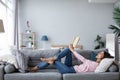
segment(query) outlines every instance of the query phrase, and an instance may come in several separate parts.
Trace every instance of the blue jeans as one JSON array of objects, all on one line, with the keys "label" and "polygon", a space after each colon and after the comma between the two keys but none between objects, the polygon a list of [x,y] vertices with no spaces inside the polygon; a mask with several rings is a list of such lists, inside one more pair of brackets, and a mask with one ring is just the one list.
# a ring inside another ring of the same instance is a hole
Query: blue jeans
[{"label": "blue jeans", "polygon": [[[71,52],[67,47],[66,49],[56,55],[57,60],[54,62],[54,64],[59,71],[59,72],[63,74],[66,73],[76,73],[72,65],[72,57]],[[45,62],[42,62],[38,64],[38,68],[41,69],[42,69],[48,66],[49,64]],[[64,57],[66,56],[66,58],[64,64],[58,61],[56,61]]]}]

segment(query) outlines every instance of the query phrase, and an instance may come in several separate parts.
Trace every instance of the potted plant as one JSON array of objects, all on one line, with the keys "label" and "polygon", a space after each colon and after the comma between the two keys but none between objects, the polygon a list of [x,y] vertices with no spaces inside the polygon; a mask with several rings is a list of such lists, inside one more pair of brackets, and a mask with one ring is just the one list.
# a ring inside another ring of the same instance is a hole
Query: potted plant
[{"label": "potted plant", "polygon": [[98,35],[97,36],[95,40],[94,40],[97,44],[94,49],[98,49],[106,47],[105,46],[105,42],[102,41],[102,37]]},{"label": "potted plant", "polygon": [[113,30],[113,34],[114,32],[116,36],[120,39],[120,6],[119,8],[118,6],[114,8],[113,14],[113,18],[115,21],[116,25],[110,25],[109,29],[112,29]]}]

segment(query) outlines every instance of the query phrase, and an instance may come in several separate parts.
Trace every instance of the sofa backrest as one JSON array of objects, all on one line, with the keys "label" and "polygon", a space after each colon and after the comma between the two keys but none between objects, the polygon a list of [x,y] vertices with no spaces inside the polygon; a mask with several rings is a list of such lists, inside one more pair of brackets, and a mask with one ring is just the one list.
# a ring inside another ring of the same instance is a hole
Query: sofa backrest
[{"label": "sofa backrest", "polygon": [[[107,51],[107,49],[101,49],[97,50],[76,50],[78,53],[87,59],[91,60],[96,61],[94,60],[93,60],[93,56],[95,58],[98,53],[102,51]],[[72,64],[74,65],[78,64],[78,65],[82,63],[83,62],[78,61],[75,57],[76,56],[72,56]]]},{"label": "sofa backrest", "polygon": [[[90,50],[77,50],[78,53],[87,59],[90,59],[91,57],[91,55],[92,51]],[[79,61],[74,57],[76,56],[72,55],[72,64],[75,65],[83,63]]]},{"label": "sofa backrest", "polygon": [[[20,50],[21,52],[25,54],[25,55],[29,57],[28,64],[28,66],[33,67],[31,66],[36,66],[37,64],[41,62],[40,59],[41,58],[47,58],[55,55],[59,53],[60,51],[60,49],[52,49],[44,50],[40,50],[36,49],[38,50]],[[101,51],[105,50],[107,49],[103,49],[99,50],[76,50],[78,53],[88,59],[91,59],[91,53],[94,52],[97,54],[97,53]],[[83,62],[78,61],[72,54],[72,61],[73,65],[80,64]],[[64,63],[65,57],[61,59],[61,62]]]},{"label": "sofa backrest", "polygon": [[[91,59],[91,56],[92,50],[76,50],[78,53],[87,59]],[[72,53],[72,63],[73,65],[77,65],[82,64],[82,62],[77,60],[77,59]],[[65,58],[67,57],[63,57],[61,60],[62,64],[63,63],[65,62]]]},{"label": "sofa backrest", "polygon": [[[40,58],[47,58],[55,55],[59,53],[61,51],[58,49],[52,49],[48,50],[20,50],[21,52],[25,54],[25,55],[29,57],[28,64],[29,67],[31,67],[35,66],[39,63],[41,62]],[[48,68],[55,68],[53,66],[49,66]]]}]

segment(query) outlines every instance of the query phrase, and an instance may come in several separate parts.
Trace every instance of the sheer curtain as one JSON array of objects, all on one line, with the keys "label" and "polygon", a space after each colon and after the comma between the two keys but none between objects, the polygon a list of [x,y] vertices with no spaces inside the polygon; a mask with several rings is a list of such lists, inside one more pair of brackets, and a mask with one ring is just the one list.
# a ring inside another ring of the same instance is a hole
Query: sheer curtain
[{"label": "sheer curtain", "polygon": [[15,37],[14,33],[15,34],[17,33],[15,31],[17,30],[15,29],[17,25],[16,26],[17,19],[15,15],[16,14],[18,14],[16,12],[17,8],[16,7],[16,3],[19,1],[15,0],[0,0],[0,19],[2,19],[3,20],[5,32],[4,33],[0,33],[0,49],[7,49],[11,46],[16,45],[15,42],[16,39],[14,39]]},{"label": "sheer curtain", "polygon": [[19,38],[18,34],[19,36],[18,29],[18,2],[20,1],[16,0],[15,3],[15,18],[13,19],[15,19],[14,32],[14,44],[17,48],[18,50],[19,48]]}]

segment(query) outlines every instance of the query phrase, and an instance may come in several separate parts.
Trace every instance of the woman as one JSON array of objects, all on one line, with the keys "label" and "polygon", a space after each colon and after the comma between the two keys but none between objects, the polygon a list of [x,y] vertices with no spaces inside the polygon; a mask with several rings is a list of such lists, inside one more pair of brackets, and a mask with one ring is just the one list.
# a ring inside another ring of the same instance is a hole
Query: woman
[{"label": "woman", "polygon": [[[96,57],[97,60],[96,61],[92,61],[85,58],[75,51],[72,45],[69,45],[69,48],[66,49],[61,52],[55,56],[54,57],[46,58],[41,58],[42,61],[44,61],[40,63],[36,66],[30,69],[30,71],[37,71],[38,69],[42,69],[49,65],[50,64],[56,65],[55,66],[59,71],[61,74],[68,73],[74,73],[87,72],[91,72],[95,71],[96,67],[99,65],[100,61],[104,58],[113,58],[110,54],[104,51],[99,52],[97,56]],[[84,62],[83,63],[79,65],[72,66],[72,54],[80,61]],[[66,56],[65,62],[64,64],[59,61],[58,60]]]}]

